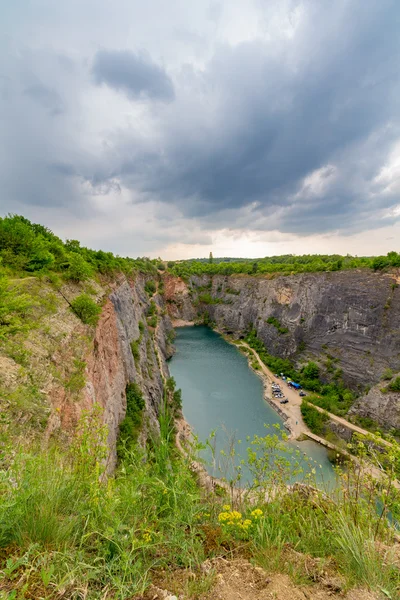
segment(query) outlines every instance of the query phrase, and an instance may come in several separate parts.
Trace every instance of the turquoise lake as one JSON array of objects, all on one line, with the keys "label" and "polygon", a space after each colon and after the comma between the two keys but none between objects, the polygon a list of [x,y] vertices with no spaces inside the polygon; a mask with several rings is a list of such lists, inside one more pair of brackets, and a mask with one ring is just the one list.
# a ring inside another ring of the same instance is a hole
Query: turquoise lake
[{"label": "turquoise lake", "polygon": [[[184,417],[201,441],[206,441],[212,431],[217,431],[213,443],[215,447],[215,460],[213,465],[211,450],[204,451],[203,455],[209,462],[207,469],[214,476],[228,475],[225,458],[221,455],[221,450],[228,451],[234,441],[238,454],[237,463],[247,455],[246,449],[249,445],[248,439],[255,435],[266,436],[269,432],[264,425],[269,425],[274,433],[273,425],[278,423],[284,431],[283,420],[264,399],[262,381],[249,367],[246,357],[242,355],[236,347],[228,343],[217,333],[205,326],[177,327],[175,343],[176,352],[169,363],[169,369],[182,393]],[[318,485],[331,487],[334,483],[335,474],[325,448],[312,441],[287,442],[288,447],[300,451],[302,466],[306,472],[312,467],[316,469]],[[244,468],[242,482],[247,483],[252,475]],[[299,475],[298,479],[303,480],[304,475]]]}]

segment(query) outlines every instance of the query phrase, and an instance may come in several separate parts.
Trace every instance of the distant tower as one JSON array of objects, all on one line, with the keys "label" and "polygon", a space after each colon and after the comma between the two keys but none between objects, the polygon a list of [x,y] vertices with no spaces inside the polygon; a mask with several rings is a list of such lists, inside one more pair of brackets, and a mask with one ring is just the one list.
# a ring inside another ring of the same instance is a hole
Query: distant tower
[{"label": "distant tower", "polygon": [[212,252],[210,252],[209,257],[209,262],[210,264],[213,263],[213,256]]}]

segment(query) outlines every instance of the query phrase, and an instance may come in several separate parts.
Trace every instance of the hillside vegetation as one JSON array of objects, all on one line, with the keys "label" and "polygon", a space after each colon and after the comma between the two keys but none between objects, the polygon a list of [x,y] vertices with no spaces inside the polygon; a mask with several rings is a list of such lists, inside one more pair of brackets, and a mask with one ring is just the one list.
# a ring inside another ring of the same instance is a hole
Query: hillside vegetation
[{"label": "hillside vegetation", "polygon": [[[182,593],[184,598],[213,598],[214,570],[201,568],[205,560],[215,557],[247,556],[270,572],[288,573],[297,582],[309,585],[334,579],[337,590],[345,590],[354,586],[375,590],[379,597],[398,598],[400,577],[393,545],[393,530],[387,518],[388,513],[397,514],[398,504],[397,494],[391,485],[392,473],[388,472],[379,484],[371,479],[363,462],[359,469],[351,465],[338,476],[338,489],[330,496],[307,487],[299,487],[288,494],[287,485],[294,474],[300,475],[295,453],[289,454],[278,433],[255,438],[249,447],[247,464],[254,477],[253,487],[239,499],[220,487],[217,496],[201,489],[190,470],[194,449],[184,459],[174,448],[174,428],[170,404],[167,397],[160,418],[160,437],[148,439],[145,450],[132,443],[124,450],[117,472],[110,478],[105,477],[104,464],[106,431],[98,422],[99,412],[84,415],[77,437],[69,448],[50,447],[46,451],[30,446],[2,456],[0,484],[0,592],[3,598],[54,598],[123,599],[141,597],[153,578]],[[304,482],[315,486],[312,474]],[[233,483],[239,485],[239,471]]]}]

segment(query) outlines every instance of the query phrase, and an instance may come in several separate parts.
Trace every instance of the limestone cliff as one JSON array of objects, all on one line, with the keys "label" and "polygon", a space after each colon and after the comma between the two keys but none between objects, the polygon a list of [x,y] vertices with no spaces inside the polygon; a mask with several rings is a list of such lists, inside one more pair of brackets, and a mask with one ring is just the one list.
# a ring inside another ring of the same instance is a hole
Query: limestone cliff
[{"label": "limestone cliff", "polygon": [[368,384],[375,383],[379,380],[385,368],[390,367],[395,372],[400,370],[400,289],[398,285],[399,274],[375,273],[369,270],[352,270],[326,273],[304,274],[277,277],[237,275],[227,276],[192,276],[188,282],[167,275],[165,285],[169,313],[173,319],[195,320],[205,314],[221,329],[242,336],[250,327],[254,327],[269,352],[277,356],[290,358],[298,364],[311,359],[318,360],[327,377],[339,369],[346,384],[361,390]]},{"label": "limestone cliff", "polygon": [[[145,326],[141,333],[138,323],[146,324],[146,315],[149,305],[149,298],[144,289],[145,277],[139,276],[132,282],[125,280],[111,293],[105,304],[96,331],[92,350],[87,360],[87,381],[84,392],[84,402],[93,405],[96,401],[104,408],[104,419],[109,431],[109,446],[112,452],[111,462],[115,462],[115,447],[120,424],[125,415],[126,407],[125,389],[128,382],[137,382],[142,391],[146,404],[146,418],[151,428],[158,428],[157,418],[163,394],[163,374],[168,377],[168,369],[165,361],[172,349],[167,342],[167,334],[172,328],[169,318],[164,309],[162,296],[154,296],[159,308],[158,323],[155,329]],[[139,355],[135,361],[131,348],[131,342],[140,339],[138,345]]]}]

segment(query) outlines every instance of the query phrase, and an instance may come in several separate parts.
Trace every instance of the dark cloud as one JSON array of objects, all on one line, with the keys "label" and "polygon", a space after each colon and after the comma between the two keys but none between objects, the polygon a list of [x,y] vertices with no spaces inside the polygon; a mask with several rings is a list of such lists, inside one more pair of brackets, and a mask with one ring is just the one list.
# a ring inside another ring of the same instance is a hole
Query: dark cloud
[{"label": "dark cloud", "polygon": [[[183,214],[186,232],[189,223],[206,232],[216,229],[274,230],[299,234],[363,230],[380,226],[382,214],[400,215],[392,209],[399,201],[399,187],[390,184],[392,153],[400,138],[400,73],[400,9],[397,0],[369,0],[367,9],[363,0],[330,2],[311,0],[266,3],[270,7],[276,5],[279,16],[289,7],[288,16],[264,35],[247,33],[240,39],[217,37],[228,23],[231,5],[245,18],[248,10],[261,11],[261,3],[250,3],[245,11],[236,0],[213,2],[205,10],[202,25],[190,15],[200,4],[188,0],[186,22],[161,14],[145,5],[141,8],[146,16],[132,33],[126,22],[131,12],[131,0],[115,0],[121,15],[101,0],[90,2],[97,12],[92,26],[93,11],[83,8],[85,25],[66,24],[56,15],[64,43],[72,36],[68,52],[61,52],[51,26],[51,11],[45,11],[47,38],[40,51],[31,48],[15,51],[20,41],[0,54],[0,113],[4,121],[1,143],[4,157],[0,164],[3,211],[13,210],[13,204],[44,207],[65,207],[77,217],[117,213],[123,221],[124,211],[140,205],[141,239],[149,245],[148,235],[161,242],[170,213],[176,223]],[[142,212],[156,204],[158,217],[147,224]],[[148,47],[150,54],[118,49],[123,41],[124,47]],[[71,15],[79,14],[81,3],[71,0]],[[112,97],[101,88],[106,86],[121,93]],[[269,28],[268,14],[260,14],[260,20]],[[149,58],[159,56],[166,69]],[[385,167],[385,178],[377,176]],[[106,47],[94,53],[101,43]],[[179,237],[179,226],[172,233]]]},{"label": "dark cloud", "polygon": [[[371,2],[367,11],[361,11],[362,3],[353,2],[348,11],[341,9],[339,16],[325,4],[318,9],[313,3],[306,22],[288,46],[275,51],[267,44],[259,40],[220,49],[204,71],[197,76],[197,87],[192,94],[200,93],[205,103],[216,107],[199,124],[195,112],[199,107],[196,97],[181,104],[178,96],[175,110],[193,115],[193,127],[181,127],[174,118],[165,124],[163,143],[152,153],[146,152],[146,168],[142,169],[143,148],[134,141],[131,147],[132,161],[126,161],[126,144],[121,145],[121,170],[119,174],[126,184],[167,202],[178,203],[187,216],[197,217],[226,209],[243,207],[255,202],[264,207],[291,206],[293,197],[307,175],[329,163],[340,164],[342,155],[352,148],[353,174],[346,164],[341,165],[350,177],[344,186],[343,178],[312,204],[302,206],[301,197],[296,199],[296,219],[281,222],[282,230],[305,232],[349,226],[366,200],[351,188],[357,174],[369,178],[371,173],[361,172],[367,167],[376,173],[383,162],[370,164],[368,154],[360,157],[359,153],[372,150],[362,145],[390,121],[398,122],[400,114],[398,106],[399,79],[392,74],[400,58],[399,11],[394,2]],[[388,133],[385,140],[379,139],[381,161],[393,140],[393,134]]]},{"label": "dark cloud", "polygon": [[97,85],[105,84],[114,89],[125,93],[129,98],[134,99],[144,96],[154,99],[168,102],[174,99],[174,88],[171,80],[164,69],[154,63],[148,55],[144,52],[137,54],[130,51],[106,50],[99,50],[95,56],[92,68],[92,75]]}]

